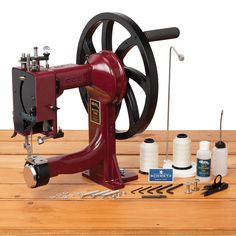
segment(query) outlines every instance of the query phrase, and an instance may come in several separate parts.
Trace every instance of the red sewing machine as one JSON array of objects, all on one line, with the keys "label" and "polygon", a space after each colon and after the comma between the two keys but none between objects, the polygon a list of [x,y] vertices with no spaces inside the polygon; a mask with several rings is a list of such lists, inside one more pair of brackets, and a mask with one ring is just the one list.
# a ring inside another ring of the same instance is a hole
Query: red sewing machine
[{"label": "red sewing machine", "polygon": [[[50,178],[62,174],[70,174],[80,172],[85,176],[94,181],[111,189],[118,189],[124,187],[124,183],[138,178],[136,174],[128,171],[121,171],[118,165],[116,157],[115,139],[126,139],[136,134],[144,131],[149,124],[155,112],[158,94],[158,78],[155,60],[149,42],[175,38],[179,36],[179,28],[170,28],[143,32],[135,22],[125,15],[116,13],[103,13],[96,16],[89,21],[82,33],[78,46],[76,64],[50,67],[48,62],[50,53],[46,47],[43,56],[39,56],[37,47],[34,48],[34,55],[23,53],[20,59],[21,67],[15,67],[12,71],[13,84],[14,120],[14,132],[13,137],[18,133],[25,136],[25,147],[28,153],[24,169],[24,177],[28,186],[32,188],[48,184]],[[44,136],[38,138],[38,143],[42,144],[45,139],[63,137],[64,133],[57,125],[57,99],[65,89],[79,88],[83,103],[88,113],[89,123],[89,145],[83,150],[78,152],[46,159],[32,154],[31,146],[28,137],[33,134],[40,133]],[[124,64],[124,59],[127,54],[134,46],[138,48],[144,63],[145,73]],[[131,35],[114,50],[112,43],[112,36],[114,23],[122,25]],[[126,103],[129,119],[129,127],[127,131],[116,131],[115,122],[120,110],[122,101]],[[130,84],[130,80],[135,81],[142,89],[146,96],[143,110],[140,115],[133,89]],[[93,35],[99,25],[102,25],[102,51],[96,52],[93,42]],[[43,60],[46,66],[41,66]]]}]

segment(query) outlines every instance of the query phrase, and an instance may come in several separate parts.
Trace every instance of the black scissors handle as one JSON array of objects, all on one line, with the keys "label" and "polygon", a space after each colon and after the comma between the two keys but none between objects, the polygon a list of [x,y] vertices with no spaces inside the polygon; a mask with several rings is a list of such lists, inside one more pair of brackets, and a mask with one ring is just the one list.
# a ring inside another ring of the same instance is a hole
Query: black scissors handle
[{"label": "black scissors handle", "polygon": [[[222,183],[222,175],[219,174],[219,175],[216,176],[214,180],[214,185],[220,185]],[[218,179],[219,179],[219,180]],[[217,181],[218,180],[218,181]]]}]

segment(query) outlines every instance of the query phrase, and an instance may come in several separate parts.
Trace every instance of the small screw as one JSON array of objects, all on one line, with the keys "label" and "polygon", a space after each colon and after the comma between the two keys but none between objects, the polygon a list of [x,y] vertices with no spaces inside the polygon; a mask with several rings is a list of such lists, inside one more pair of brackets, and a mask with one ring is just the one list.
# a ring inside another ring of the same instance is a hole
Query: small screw
[{"label": "small screw", "polygon": [[44,50],[46,54],[47,53],[50,51],[50,47],[48,46],[44,46],[43,48],[43,52]]},{"label": "small screw", "polygon": [[109,190],[103,190],[105,191],[101,191],[92,195],[92,198],[95,198],[99,196],[102,196],[107,193],[111,191]]},{"label": "small screw", "polygon": [[81,197],[82,198],[89,196],[91,196],[99,192],[99,190],[94,190],[96,191],[93,191],[85,193],[82,194]]},{"label": "small screw", "polygon": [[105,198],[110,196],[114,197],[112,196],[115,195],[119,194],[120,190],[114,190],[116,191],[112,191],[103,195],[103,198]]},{"label": "small screw", "polygon": [[123,168],[120,168],[120,172],[121,176],[125,176],[126,172],[127,171]]},{"label": "small screw", "polygon": [[44,143],[44,140],[40,135],[37,139],[37,143],[40,145]]}]

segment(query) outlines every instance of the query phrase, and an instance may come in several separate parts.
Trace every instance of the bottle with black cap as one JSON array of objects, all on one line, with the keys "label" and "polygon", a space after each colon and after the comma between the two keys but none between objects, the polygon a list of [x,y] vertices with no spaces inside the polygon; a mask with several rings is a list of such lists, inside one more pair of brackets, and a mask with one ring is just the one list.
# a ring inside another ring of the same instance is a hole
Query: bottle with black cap
[{"label": "bottle with black cap", "polygon": [[220,124],[220,139],[219,141],[215,143],[215,145],[213,149],[212,166],[212,173],[215,177],[216,176],[220,174],[222,176],[226,176],[227,174],[228,149],[227,149],[226,145],[222,140],[222,125],[223,109],[221,113]]}]

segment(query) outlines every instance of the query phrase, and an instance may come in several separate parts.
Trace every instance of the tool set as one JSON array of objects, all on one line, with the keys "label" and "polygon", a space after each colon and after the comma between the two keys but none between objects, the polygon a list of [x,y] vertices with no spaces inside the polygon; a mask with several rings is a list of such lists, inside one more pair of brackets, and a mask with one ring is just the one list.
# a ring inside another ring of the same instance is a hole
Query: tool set
[{"label": "tool set", "polygon": [[73,193],[65,192],[58,193],[54,195],[49,196],[50,200],[51,199],[68,200],[75,199],[79,198],[84,200],[85,199],[98,199],[98,198],[102,199],[106,198],[111,197],[114,199],[120,198],[126,194],[126,192],[124,191],[117,190],[113,191],[106,189],[108,190],[98,191],[100,190],[95,190],[87,192],[77,192]]}]

